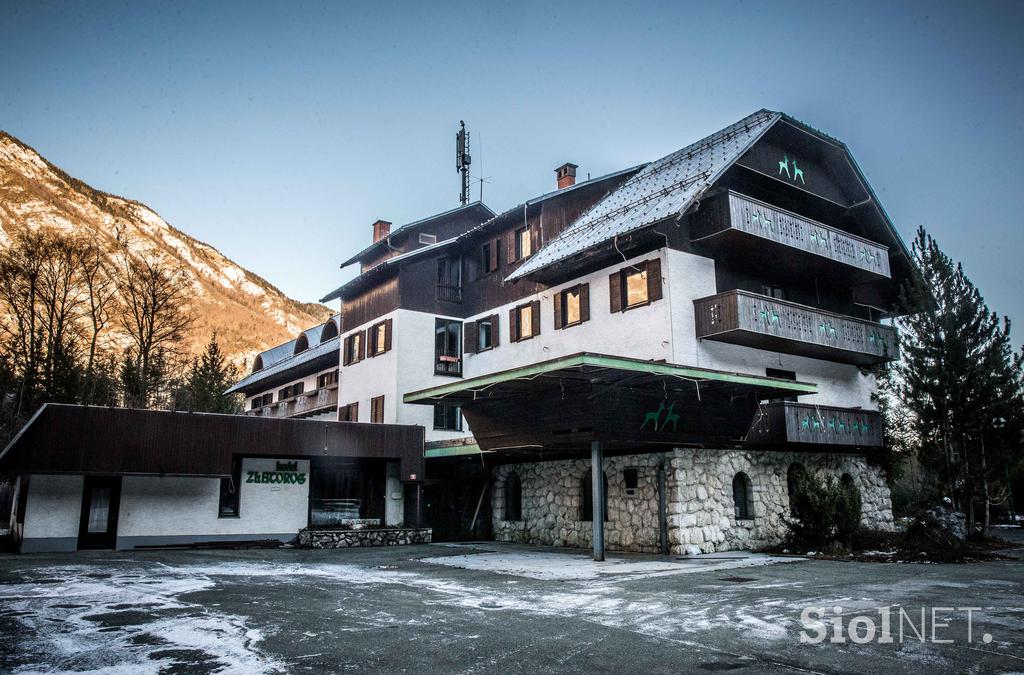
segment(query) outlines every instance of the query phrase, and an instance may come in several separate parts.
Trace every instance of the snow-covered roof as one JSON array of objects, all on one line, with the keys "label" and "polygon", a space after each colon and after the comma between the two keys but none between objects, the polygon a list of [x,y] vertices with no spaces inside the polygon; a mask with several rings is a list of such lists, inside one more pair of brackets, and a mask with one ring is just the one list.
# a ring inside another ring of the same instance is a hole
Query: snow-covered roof
[{"label": "snow-covered roof", "polygon": [[[280,359],[273,364],[251,374],[241,380],[228,389],[225,393],[233,393],[247,390],[254,384],[271,377],[299,367],[310,362],[319,357],[333,353],[337,354],[340,349],[340,337],[337,336],[315,345],[311,345],[310,348],[296,354],[289,353],[287,357]],[[289,345],[294,345],[294,340],[276,347],[272,351],[280,349]]]},{"label": "snow-covered roof", "polygon": [[595,246],[686,211],[721,175],[729,166],[743,155],[770,127],[782,117],[781,113],[762,109],[715,133],[649,164],[586,212],[509,276],[508,280],[518,279],[573,256]]}]

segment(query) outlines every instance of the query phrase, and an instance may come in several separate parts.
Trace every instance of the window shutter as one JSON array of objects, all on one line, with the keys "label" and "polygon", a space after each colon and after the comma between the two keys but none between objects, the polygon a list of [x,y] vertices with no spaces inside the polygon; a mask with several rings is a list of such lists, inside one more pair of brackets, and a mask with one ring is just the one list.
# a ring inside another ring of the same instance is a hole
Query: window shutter
[{"label": "window shutter", "polygon": [[662,288],[661,265],[660,259],[656,258],[646,262],[647,272],[648,298],[650,302],[653,302],[662,299]]},{"label": "window shutter", "polygon": [[359,406],[358,401],[354,403],[350,404],[350,417],[349,421],[355,422],[359,422],[359,411],[358,413]]},{"label": "window shutter", "polygon": [[531,313],[532,317],[532,336],[539,335],[541,331],[541,324],[540,320],[541,308],[541,304],[539,300],[536,300],[531,303],[532,309]]},{"label": "window shutter", "polygon": [[497,314],[490,316],[491,326],[491,335],[492,347],[497,347],[500,342],[499,318]]},{"label": "window shutter", "polygon": [[553,294],[554,329],[558,330],[563,328],[562,309],[562,301],[565,291]]},{"label": "window shutter", "polygon": [[494,239],[491,244],[490,254],[489,269],[492,271],[497,269],[499,265],[500,253],[501,237]]},{"label": "window shutter", "polygon": [[464,353],[478,353],[478,336],[479,330],[477,322],[473,321],[469,322],[465,322],[463,327],[464,339]]},{"label": "window shutter", "polygon": [[343,355],[343,365],[347,366],[350,365],[350,361],[351,345],[352,336],[348,336],[344,338]]},{"label": "window shutter", "polygon": [[366,348],[367,333],[370,331],[359,332],[360,337],[358,353],[355,361],[362,361],[365,357],[366,351],[365,346]]},{"label": "window shutter", "polygon": [[531,255],[536,254],[540,247],[541,235],[541,228],[538,226],[529,228],[529,234],[531,242]]},{"label": "window shutter", "polygon": [[510,342],[516,342],[518,339],[518,313],[517,308],[512,308],[509,312],[509,326]]},{"label": "window shutter", "polygon": [[510,264],[515,262],[516,248],[515,244],[516,230],[514,228],[507,233],[507,262]]},{"label": "window shutter", "polygon": [[580,318],[581,322],[585,322],[589,320],[590,316],[589,309],[589,283],[585,283],[580,286],[579,294],[580,308]]},{"label": "window shutter", "polygon": [[384,349],[385,352],[391,350],[392,346],[392,338],[393,318],[387,318],[384,323],[383,330],[385,330],[385,334]]},{"label": "window shutter", "polygon": [[622,296],[621,289],[622,277],[621,272],[617,271],[609,276],[610,311],[613,313],[622,312]]}]

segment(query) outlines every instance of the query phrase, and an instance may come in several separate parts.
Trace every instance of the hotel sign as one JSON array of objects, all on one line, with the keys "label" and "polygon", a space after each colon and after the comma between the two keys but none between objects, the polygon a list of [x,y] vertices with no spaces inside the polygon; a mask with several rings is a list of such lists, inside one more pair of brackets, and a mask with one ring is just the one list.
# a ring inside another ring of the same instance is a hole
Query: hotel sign
[{"label": "hotel sign", "polygon": [[298,472],[298,461],[286,462],[277,461],[275,466],[276,470],[272,471],[246,471],[246,483],[257,484],[296,484],[300,485],[305,484],[307,477],[306,472]]}]

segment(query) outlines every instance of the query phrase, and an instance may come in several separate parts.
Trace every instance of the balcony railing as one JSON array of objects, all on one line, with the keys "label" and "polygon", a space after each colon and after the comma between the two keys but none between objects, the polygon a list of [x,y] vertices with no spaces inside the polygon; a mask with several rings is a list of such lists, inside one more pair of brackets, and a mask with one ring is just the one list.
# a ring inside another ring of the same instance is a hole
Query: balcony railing
[{"label": "balcony railing", "polygon": [[746,444],[754,446],[797,444],[875,448],[884,446],[880,414],[874,411],[788,402],[773,402],[761,406],[747,435]]},{"label": "balcony railing", "polygon": [[440,375],[444,375],[461,376],[462,372],[460,355],[456,354],[452,354],[436,351],[435,356],[435,374]]},{"label": "balcony railing", "polygon": [[858,365],[868,365],[898,359],[898,351],[895,330],[888,326],[740,290],[732,290],[694,301],[696,333],[698,338],[738,344],[756,348]]},{"label": "balcony railing", "polygon": [[[826,259],[855,269],[858,277],[878,279],[891,277],[887,247],[735,192],[730,191],[712,199],[710,203],[704,204],[694,217],[693,234],[695,241],[712,242],[727,234],[742,233],[737,236],[754,237],[813,255],[817,260]],[[791,264],[786,258],[785,248],[762,252],[763,256],[780,265]]]},{"label": "balcony railing", "polygon": [[462,301],[462,285],[456,285],[440,284],[437,285],[437,294],[438,300],[443,301],[457,303]]},{"label": "balcony railing", "polygon": [[338,388],[336,384],[327,387],[302,393],[295,397],[253,410],[246,411],[246,415],[281,418],[302,417],[337,408],[338,398]]}]

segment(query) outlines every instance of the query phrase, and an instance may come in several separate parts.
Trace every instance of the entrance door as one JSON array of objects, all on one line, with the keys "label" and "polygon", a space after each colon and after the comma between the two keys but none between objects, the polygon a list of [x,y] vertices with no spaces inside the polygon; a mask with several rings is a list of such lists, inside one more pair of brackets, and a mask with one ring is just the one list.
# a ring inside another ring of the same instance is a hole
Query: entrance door
[{"label": "entrance door", "polygon": [[83,501],[78,544],[78,549],[115,549],[116,543],[118,516],[121,488],[121,477],[102,477],[86,476],[84,480]]}]

